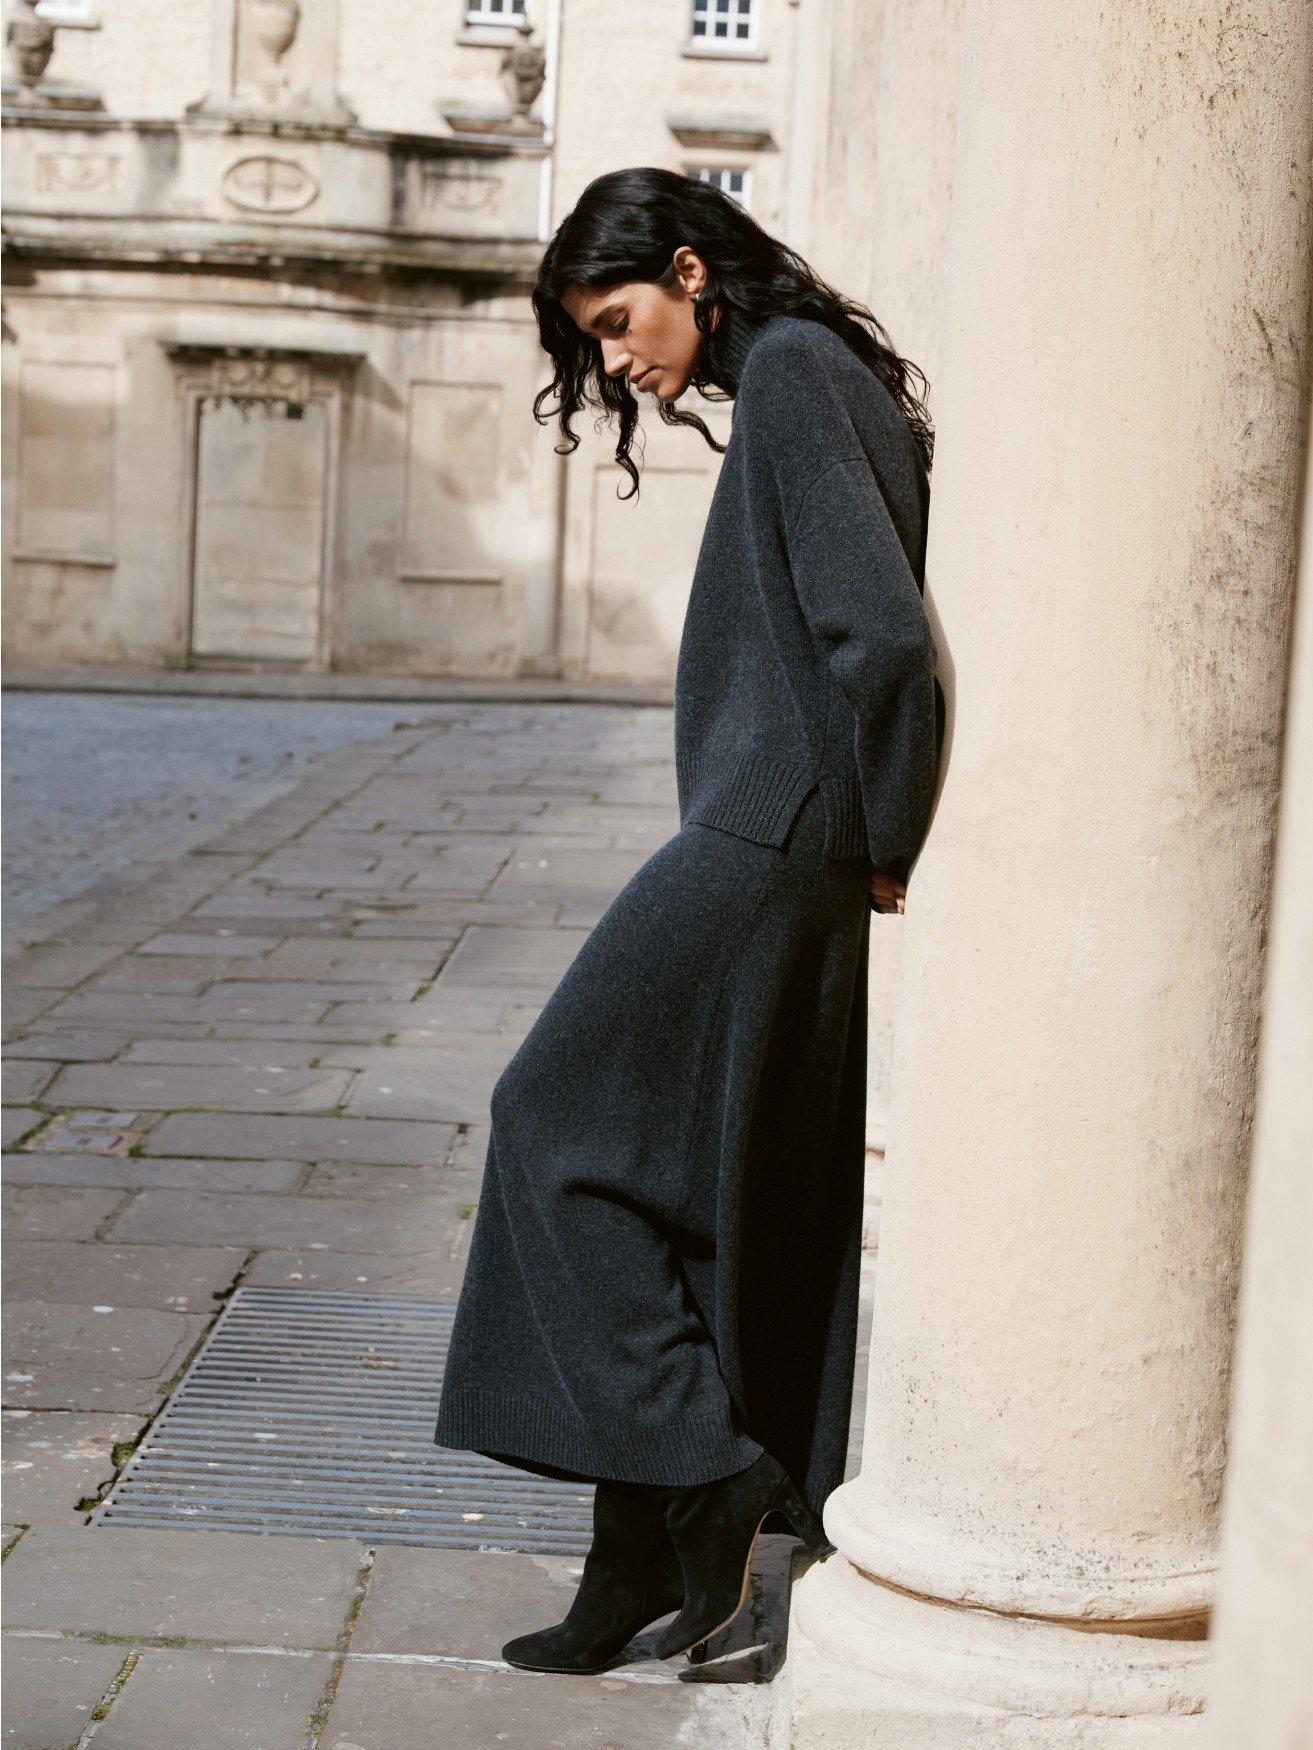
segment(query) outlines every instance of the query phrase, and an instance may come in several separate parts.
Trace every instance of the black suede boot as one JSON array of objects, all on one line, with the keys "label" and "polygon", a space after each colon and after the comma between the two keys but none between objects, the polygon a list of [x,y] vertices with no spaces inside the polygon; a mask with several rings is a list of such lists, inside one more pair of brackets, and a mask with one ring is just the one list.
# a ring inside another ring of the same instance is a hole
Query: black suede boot
[{"label": "black suede boot", "polygon": [[747,1600],[752,1556],[762,1522],[774,1508],[782,1512],[813,1554],[823,1554],[834,1548],[819,1518],[805,1502],[783,1467],[766,1451],[738,1473],[689,1487],[658,1487],[648,1490],[665,1509],[666,1525],[680,1561],[684,1579],[684,1604],[679,1616],[661,1634],[654,1649],[660,1658],[691,1650],[732,1620]]},{"label": "black suede boot", "polygon": [[681,1566],[665,1527],[663,1510],[645,1487],[602,1479],[597,1483],[594,1500],[594,1535],[576,1596],[564,1620],[557,1625],[513,1638],[502,1647],[502,1658],[523,1669],[590,1675],[604,1669],[645,1626],[679,1607],[684,1594]]}]

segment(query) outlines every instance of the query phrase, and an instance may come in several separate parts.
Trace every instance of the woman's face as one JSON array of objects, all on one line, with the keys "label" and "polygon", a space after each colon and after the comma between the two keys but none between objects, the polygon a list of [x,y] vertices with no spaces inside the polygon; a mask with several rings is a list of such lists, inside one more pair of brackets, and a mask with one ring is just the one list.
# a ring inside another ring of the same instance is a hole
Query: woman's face
[{"label": "woman's face", "polygon": [[606,375],[628,380],[632,394],[652,393],[662,402],[675,401],[689,386],[704,339],[693,317],[693,298],[706,282],[706,269],[700,258],[685,245],[672,257],[677,276],[669,288],[639,280],[598,288],[570,285],[561,301],[576,326],[599,342]]}]

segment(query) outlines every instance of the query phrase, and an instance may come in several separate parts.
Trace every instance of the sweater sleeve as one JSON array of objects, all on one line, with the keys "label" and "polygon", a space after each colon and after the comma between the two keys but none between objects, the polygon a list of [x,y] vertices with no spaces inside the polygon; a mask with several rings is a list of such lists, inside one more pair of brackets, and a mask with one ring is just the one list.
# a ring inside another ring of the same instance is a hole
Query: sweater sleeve
[{"label": "sweater sleeve", "polygon": [[905,880],[926,831],[937,777],[938,749],[934,638],[918,586],[870,464],[864,455],[831,460],[807,487],[787,526],[787,548],[798,604],[854,716],[855,751],[870,855],[876,869]]}]

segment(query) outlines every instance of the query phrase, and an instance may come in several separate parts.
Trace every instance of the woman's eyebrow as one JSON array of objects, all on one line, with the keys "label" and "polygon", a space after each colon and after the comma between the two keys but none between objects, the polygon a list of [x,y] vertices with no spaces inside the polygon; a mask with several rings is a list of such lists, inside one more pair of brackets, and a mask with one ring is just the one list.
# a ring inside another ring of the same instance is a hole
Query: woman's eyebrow
[{"label": "woman's eyebrow", "polygon": [[597,315],[592,323],[588,325],[591,330],[595,329],[596,325],[608,314],[613,311],[618,310],[622,307],[613,300],[603,308]]}]

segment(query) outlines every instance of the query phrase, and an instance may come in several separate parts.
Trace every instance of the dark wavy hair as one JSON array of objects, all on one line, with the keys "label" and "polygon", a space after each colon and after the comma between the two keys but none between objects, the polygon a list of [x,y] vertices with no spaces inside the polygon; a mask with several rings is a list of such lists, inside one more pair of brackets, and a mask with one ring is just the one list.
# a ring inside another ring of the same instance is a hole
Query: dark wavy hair
[{"label": "dark wavy hair", "polygon": [[[925,390],[929,386],[920,368],[898,355],[874,314],[824,281],[799,254],[761,228],[739,203],[712,184],[665,168],[646,166],[611,171],[593,179],[557,228],[541,260],[531,297],[542,346],[554,363],[554,381],[535,396],[532,410],[539,425],[556,418],[567,441],[556,453],[571,454],[581,442],[570,421],[585,406],[599,409],[595,430],[618,415],[617,463],[631,475],[634,498],[639,490],[639,474],[630,454],[640,408],[626,381],[606,375],[600,344],[577,326],[560,301],[571,284],[596,289],[638,279],[669,287],[675,280],[674,253],[682,244],[692,248],[707,266],[707,284],[694,300],[694,321],[706,338],[691,383],[710,401],[731,399],[715,384],[726,338],[738,317],[756,323],[779,311],[816,320],[836,331],[888,389],[907,419],[928,475],[933,463],[934,432],[924,403],[909,383],[913,373]],[[662,423],[697,427],[713,450],[724,451],[697,413],[658,402]],[[554,396],[558,405],[542,411]]]}]

